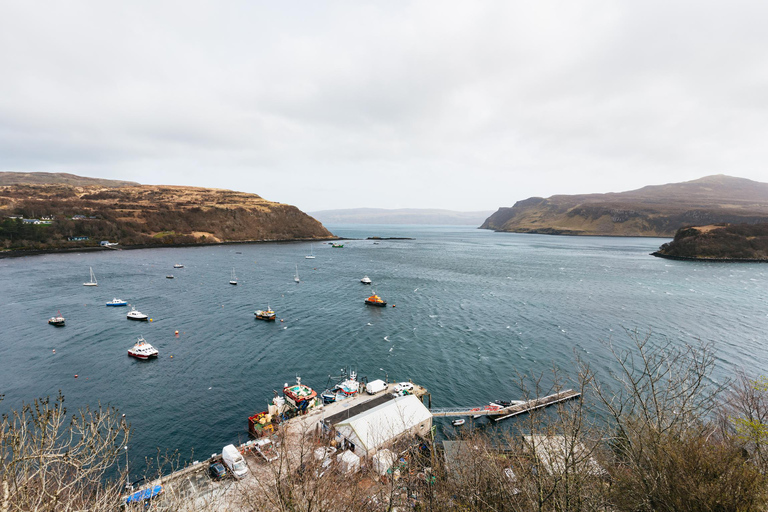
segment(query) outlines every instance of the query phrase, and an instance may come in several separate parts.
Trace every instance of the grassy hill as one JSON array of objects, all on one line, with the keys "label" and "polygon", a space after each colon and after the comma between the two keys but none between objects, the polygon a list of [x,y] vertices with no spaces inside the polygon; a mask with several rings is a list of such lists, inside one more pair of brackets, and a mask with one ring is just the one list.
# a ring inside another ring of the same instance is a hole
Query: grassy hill
[{"label": "grassy hill", "polygon": [[549,198],[531,198],[517,202],[512,208],[501,208],[487,219],[480,228],[500,231],[579,235],[643,236],[672,237],[679,228],[686,226],[725,223],[749,223],[768,222],[768,184],[741,178],[718,175],[687,182],[645,187],[630,192],[580,195],[556,195]]},{"label": "grassy hill", "polygon": [[[293,206],[268,201],[257,195],[227,190],[177,186],[125,185],[106,184],[81,186],[70,183],[80,183],[83,178],[63,175],[61,184],[17,184],[0,186],[0,240],[3,249],[40,250],[96,246],[103,240],[117,242],[122,246],[145,246],[249,241],[335,238],[319,222]],[[32,218],[48,224],[31,223]]]}]

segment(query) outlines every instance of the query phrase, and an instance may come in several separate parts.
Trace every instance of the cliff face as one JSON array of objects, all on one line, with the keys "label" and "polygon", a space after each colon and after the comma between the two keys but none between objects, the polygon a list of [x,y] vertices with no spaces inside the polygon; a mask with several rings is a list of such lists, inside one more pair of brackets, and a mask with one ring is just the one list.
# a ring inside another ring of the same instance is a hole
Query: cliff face
[{"label": "cliff face", "polygon": [[[117,242],[124,246],[209,243],[214,242],[334,238],[318,221],[293,206],[268,201],[257,195],[225,190],[189,187],[140,185],[111,187],[97,186],[74,186],[66,184],[35,185],[0,185],[0,239],[6,248],[46,249],[97,245],[102,240]],[[48,224],[34,224],[10,217],[41,220]],[[70,240],[85,237],[89,240]]]},{"label": "cliff face", "polygon": [[768,224],[753,224],[701,226],[680,229],[676,234],[673,241],[662,245],[654,255],[676,259],[729,260],[737,261],[742,260],[755,260],[768,261]]},{"label": "cliff face", "polygon": [[768,222],[768,185],[745,179],[718,175],[682,183],[646,187],[630,192],[566,196],[558,195],[547,198],[531,198],[518,202],[511,208],[501,208],[487,219],[480,228],[502,231],[576,235],[644,236],[671,237],[682,226],[722,223],[747,223]]}]

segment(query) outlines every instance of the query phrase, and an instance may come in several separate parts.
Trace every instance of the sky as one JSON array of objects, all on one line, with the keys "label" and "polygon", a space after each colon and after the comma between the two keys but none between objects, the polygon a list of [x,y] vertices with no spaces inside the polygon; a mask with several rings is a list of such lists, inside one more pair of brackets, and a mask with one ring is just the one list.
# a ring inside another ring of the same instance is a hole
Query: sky
[{"label": "sky", "polygon": [[60,0],[42,3],[25,0],[0,0],[0,170],[58,172],[147,183],[225,188],[254,193],[308,211],[343,208],[441,208],[466,211],[494,210],[532,196],[620,191],[723,173],[768,182],[768,29],[768,3],[755,1],[534,1],[269,1]]}]

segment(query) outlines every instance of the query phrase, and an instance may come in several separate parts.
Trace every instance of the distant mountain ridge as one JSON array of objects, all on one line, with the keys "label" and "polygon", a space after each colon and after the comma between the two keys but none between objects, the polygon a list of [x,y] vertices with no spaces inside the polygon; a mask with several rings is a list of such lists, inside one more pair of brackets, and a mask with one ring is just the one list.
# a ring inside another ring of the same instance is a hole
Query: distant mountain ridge
[{"label": "distant mountain ridge", "polygon": [[768,222],[768,184],[724,175],[714,175],[687,182],[648,186],[636,190],[617,193],[574,195],[557,195],[546,198],[534,197],[518,202],[511,208],[501,208],[487,219],[480,228],[511,232],[576,235],[672,237],[680,227],[724,223],[751,223]]},{"label": "distant mountain ridge", "polygon": [[439,225],[464,225],[477,226],[493,212],[489,211],[468,212],[438,209],[395,209],[360,208],[356,209],[343,209],[309,212],[310,215],[325,224],[416,224]]},{"label": "distant mountain ridge", "polygon": [[[206,244],[250,241],[315,240],[336,238],[317,221],[294,206],[268,201],[255,194],[219,189],[177,186],[131,185],[70,175],[47,175],[30,179],[24,176],[16,177],[3,173],[5,181],[22,181],[22,183],[0,185],[0,247],[9,250],[58,250],[98,246],[100,241],[118,242],[121,247]],[[54,183],[38,183],[49,178]],[[96,181],[100,185],[82,185]]]}]

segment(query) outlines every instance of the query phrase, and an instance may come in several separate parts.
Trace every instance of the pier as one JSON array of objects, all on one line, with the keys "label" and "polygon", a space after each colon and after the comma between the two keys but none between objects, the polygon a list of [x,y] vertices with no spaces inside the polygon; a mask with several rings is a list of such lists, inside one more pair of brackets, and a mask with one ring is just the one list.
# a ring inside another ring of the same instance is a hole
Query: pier
[{"label": "pier", "polygon": [[498,421],[526,413],[552,405],[581,397],[581,393],[569,389],[540,398],[533,399],[525,401],[515,401],[509,406],[496,408],[491,405],[479,407],[467,407],[437,408],[431,409],[433,417],[487,416],[491,416],[494,421]]}]

